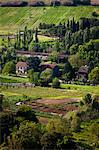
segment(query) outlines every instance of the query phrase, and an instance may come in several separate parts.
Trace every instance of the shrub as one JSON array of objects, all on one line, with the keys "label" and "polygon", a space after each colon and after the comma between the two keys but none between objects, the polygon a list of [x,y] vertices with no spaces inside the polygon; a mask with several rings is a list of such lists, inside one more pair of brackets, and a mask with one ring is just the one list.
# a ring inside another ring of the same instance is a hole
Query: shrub
[{"label": "shrub", "polygon": [[58,78],[54,78],[52,82],[52,87],[55,88],[59,88],[60,87],[60,83]]},{"label": "shrub", "polygon": [[6,63],[2,71],[3,74],[15,74],[16,67],[15,66],[14,62],[12,61],[10,61]]}]

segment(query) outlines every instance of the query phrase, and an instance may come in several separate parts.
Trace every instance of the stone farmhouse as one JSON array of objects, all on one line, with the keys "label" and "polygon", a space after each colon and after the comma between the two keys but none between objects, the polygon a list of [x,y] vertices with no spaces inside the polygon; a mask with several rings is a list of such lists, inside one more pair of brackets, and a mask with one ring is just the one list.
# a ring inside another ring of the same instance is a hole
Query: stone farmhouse
[{"label": "stone farmhouse", "polygon": [[27,72],[28,66],[26,62],[19,61],[16,65],[16,74],[19,75],[27,75]]}]

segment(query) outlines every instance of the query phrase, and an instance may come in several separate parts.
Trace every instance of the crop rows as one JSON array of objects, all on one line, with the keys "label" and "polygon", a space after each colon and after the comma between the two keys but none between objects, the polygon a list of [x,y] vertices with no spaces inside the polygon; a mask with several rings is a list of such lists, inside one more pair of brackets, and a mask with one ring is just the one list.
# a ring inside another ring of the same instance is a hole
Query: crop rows
[{"label": "crop rows", "polygon": [[72,19],[73,17],[77,20],[78,20],[82,17],[91,17],[93,11],[99,11],[99,7],[91,6],[85,6],[71,7],[67,7],[61,6],[59,7],[30,7],[8,8],[10,7],[2,8],[1,6],[0,11],[0,33],[7,32],[13,32],[20,28],[22,28],[27,25],[29,27],[34,28],[38,26],[40,22],[41,23],[53,23],[58,24],[60,22],[64,23],[65,22],[69,19]]}]

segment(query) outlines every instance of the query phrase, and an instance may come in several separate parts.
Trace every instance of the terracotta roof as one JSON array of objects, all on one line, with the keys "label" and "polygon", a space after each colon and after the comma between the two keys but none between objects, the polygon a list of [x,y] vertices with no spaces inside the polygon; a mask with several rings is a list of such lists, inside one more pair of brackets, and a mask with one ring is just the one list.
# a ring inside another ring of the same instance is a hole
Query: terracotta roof
[{"label": "terracotta roof", "polygon": [[27,63],[25,62],[19,61],[16,65],[16,67],[28,67]]}]

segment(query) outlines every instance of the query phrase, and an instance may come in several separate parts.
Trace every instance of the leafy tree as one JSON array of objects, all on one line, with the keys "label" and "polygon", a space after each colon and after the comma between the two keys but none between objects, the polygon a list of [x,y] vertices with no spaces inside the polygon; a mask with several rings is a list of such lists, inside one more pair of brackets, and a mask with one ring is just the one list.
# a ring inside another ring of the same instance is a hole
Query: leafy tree
[{"label": "leafy tree", "polygon": [[94,17],[98,17],[98,16],[97,12],[93,11],[95,12],[92,12],[92,16]]},{"label": "leafy tree", "polygon": [[92,99],[91,94],[86,94],[84,98],[83,99],[84,104],[87,105],[88,105],[92,103]]},{"label": "leafy tree", "polygon": [[13,61],[10,61],[6,63],[2,71],[3,74],[15,74],[16,69],[15,64]]},{"label": "leafy tree", "polygon": [[39,76],[39,72],[34,72],[33,68],[32,70],[31,68],[28,72],[29,81],[32,83],[35,83],[33,84],[38,85]]},{"label": "leafy tree", "polygon": [[93,69],[92,70],[89,74],[89,79],[92,83],[97,84],[99,84],[99,68],[97,67],[96,67]]},{"label": "leafy tree", "polygon": [[30,82],[36,84],[34,85],[38,85],[39,77],[39,73],[37,72],[35,72],[32,74],[31,75],[29,78],[29,80]]},{"label": "leafy tree", "polygon": [[52,69],[46,68],[48,69],[46,69],[41,73],[40,78],[40,82],[42,86],[49,86],[47,85],[51,82],[52,78]]},{"label": "leafy tree", "polygon": [[31,78],[34,72],[34,69],[30,69],[29,71],[28,69],[28,78]]},{"label": "leafy tree", "polygon": [[52,82],[52,87],[55,88],[59,88],[60,87],[60,83],[58,78],[54,78]]},{"label": "leafy tree", "polygon": [[81,66],[86,64],[86,61],[83,59],[81,59],[79,54],[77,52],[75,55],[71,55],[69,59],[70,64],[75,68],[77,69],[81,67]]},{"label": "leafy tree", "polygon": [[72,118],[71,125],[71,130],[76,132],[80,131],[80,127],[81,121],[79,117],[75,116]]},{"label": "leafy tree", "polygon": [[38,122],[38,119],[37,119],[35,114],[32,108],[28,106],[24,105],[23,106],[19,106],[21,107],[19,108],[16,115],[17,117],[21,117],[25,120],[33,121],[34,122]]},{"label": "leafy tree", "polygon": [[13,132],[11,137],[9,139],[9,149],[17,149],[15,150],[20,149],[24,149],[22,150],[31,149],[40,149],[40,140],[41,132],[40,127],[39,125],[32,122],[25,122],[27,123],[22,123],[19,128],[19,129],[15,131],[17,132]]},{"label": "leafy tree", "polygon": [[28,66],[29,64],[29,69],[34,69],[34,71],[38,71],[39,66],[41,61],[38,57],[29,57],[27,60]]},{"label": "leafy tree", "polygon": [[70,125],[70,124],[67,120],[63,119],[58,119],[56,120],[55,118],[54,120],[50,120],[47,124],[46,127],[46,131],[50,133],[52,132],[64,134],[63,135],[65,134],[69,136],[71,136]]},{"label": "leafy tree", "polygon": [[86,42],[89,42],[90,36],[90,30],[91,29],[87,28],[84,30],[83,40],[84,44]]},{"label": "leafy tree", "polygon": [[72,67],[69,61],[67,60],[64,67],[64,73],[66,73],[71,72],[72,68]]},{"label": "leafy tree", "polygon": [[38,30],[36,28],[35,35],[35,42],[38,43]]},{"label": "leafy tree", "polygon": [[72,75],[69,71],[68,73],[66,73],[62,75],[62,79],[66,81],[70,81],[72,79]]},{"label": "leafy tree", "polygon": [[72,45],[69,50],[71,55],[74,54],[76,54],[78,51],[78,44],[74,44],[76,45]]},{"label": "leafy tree", "polygon": [[99,96],[95,96],[92,103],[92,108],[97,109],[95,110],[99,110]]},{"label": "leafy tree", "polygon": [[59,55],[57,51],[53,51],[49,56],[49,58],[48,59],[53,62],[58,62],[58,55]]},{"label": "leafy tree", "polygon": [[60,138],[61,140],[61,134],[53,132],[49,133],[51,132],[48,132],[44,134],[41,139],[41,143],[42,147],[44,150],[48,150],[57,149],[57,143]]},{"label": "leafy tree", "polygon": [[2,111],[4,112],[0,112],[0,145],[3,141],[4,143],[4,140],[7,140],[7,137],[10,133],[10,129],[12,129],[14,125],[15,121],[14,123],[14,116],[12,112],[10,111]]},{"label": "leafy tree", "polygon": [[94,143],[93,144],[95,148],[98,148],[99,146],[99,123],[95,122],[97,123],[92,123],[89,128],[89,132],[90,134],[89,137],[91,134],[94,139]]}]

